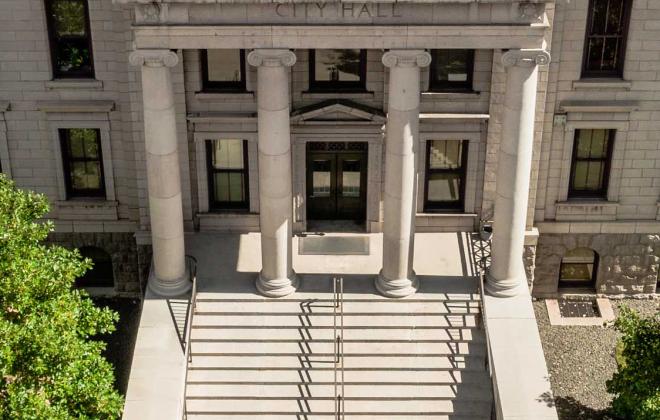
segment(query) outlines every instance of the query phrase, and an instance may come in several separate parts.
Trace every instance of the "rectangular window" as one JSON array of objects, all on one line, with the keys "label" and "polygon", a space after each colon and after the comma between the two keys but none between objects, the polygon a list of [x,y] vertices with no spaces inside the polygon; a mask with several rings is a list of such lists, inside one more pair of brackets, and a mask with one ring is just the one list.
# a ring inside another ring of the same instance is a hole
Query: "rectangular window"
[{"label": "rectangular window", "polygon": [[76,128],[72,129],[59,129],[65,176],[67,198],[105,197],[105,188],[100,136],[100,131],[96,129],[87,129]]},{"label": "rectangular window", "polygon": [[430,67],[430,80],[429,87],[430,91],[443,92],[452,92],[471,91],[472,87],[474,58],[474,50],[464,49],[447,49],[439,50],[431,50],[432,59]]},{"label": "rectangular window", "polygon": [[354,49],[318,49],[320,50],[309,50],[309,65],[310,91],[364,91],[366,87],[366,50]]},{"label": "rectangular window", "polygon": [[451,211],[463,211],[465,184],[465,169],[467,165],[467,152],[468,140],[432,140],[427,142],[424,212]]},{"label": "rectangular window", "polygon": [[611,156],[616,130],[606,129],[580,129],[575,131],[569,191],[568,198],[591,198],[606,199]]},{"label": "rectangular window", "polygon": [[210,206],[211,210],[249,210],[249,201],[247,151],[247,141],[238,139],[207,140],[207,152]]},{"label": "rectangular window", "polygon": [[632,0],[590,0],[588,12],[585,43],[583,55],[583,77],[622,77],[626,42],[631,4]]},{"label": "rectangular window", "polygon": [[94,78],[91,34],[90,30],[88,4],[86,0],[46,0],[45,4],[51,53],[51,58],[54,78]]},{"label": "rectangular window", "polygon": [[245,63],[245,51],[237,49],[212,49],[208,50],[201,50],[202,82],[204,91],[231,92],[243,92],[246,90]]}]

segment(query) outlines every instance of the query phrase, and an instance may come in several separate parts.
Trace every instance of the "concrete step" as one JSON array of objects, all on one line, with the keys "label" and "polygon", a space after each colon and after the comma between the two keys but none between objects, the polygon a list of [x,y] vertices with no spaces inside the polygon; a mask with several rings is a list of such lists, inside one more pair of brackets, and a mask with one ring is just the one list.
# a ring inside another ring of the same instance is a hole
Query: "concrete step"
[{"label": "concrete step", "polygon": [[[221,328],[236,326],[243,328],[256,327],[325,328],[333,328],[335,318],[330,314],[283,315],[265,312],[252,314],[240,314],[206,315],[194,314],[195,326],[210,326]],[[345,313],[343,318],[344,328],[356,327],[361,328],[398,328],[425,327],[429,328],[448,327],[474,327],[478,325],[478,316],[473,314],[461,315],[433,315],[421,314],[414,316],[402,316],[398,314],[379,315],[367,314],[357,314]]]},{"label": "concrete step", "polygon": [[[421,399],[395,399],[391,398],[362,400],[346,399],[344,413],[347,418],[356,415],[366,416],[375,415],[381,416],[404,415],[408,416],[435,415],[447,415],[452,414],[484,417],[490,414],[491,404],[489,400],[475,399],[466,395],[457,397],[452,400],[443,398]],[[206,413],[218,415],[248,414],[257,415],[275,415],[309,413],[317,415],[329,415],[335,413],[335,400],[331,397],[327,399],[299,397],[290,399],[276,399],[254,398],[236,399],[232,398],[222,399],[188,399],[186,403],[188,412],[191,416]]]},{"label": "concrete step", "polygon": [[[201,302],[205,301],[228,302],[255,302],[270,303],[274,301],[281,302],[301,302],[313,300],[321,302],[333,302],[333,290],[330,282],[327,287],[320,288],[316,291],[299,291],[287,297],[274,299],[263,297],[257,294],[242,293],[197,291],[197,301]],[[469,286],[462,286],[454,292],[448,293],[444,291],[426,291],[418,292],[413,296],[401,299],[396,301],[415,302],[476,301],[480,300],[480,296],[477,284],[479,279],[475,278],[473,284]],[[373,283],[369,284],[370,291],[364,290],[354,290],[345,283],[344,286],[344,301],[378,301],[382,302],[390,300],[373,291]]]},{"label": "concrete step", "polygon": [[[309,420],[336,420],[335,413],[327,414],[312,414],[301,412],[292,412],[284,414],[262,413],[236,414],[215,414],[211,413],[197,414],[187,414],[187,420],[246,420],[254,418],[266,418],[269,420],[290,420],[294,418]],[[411,417],[429,420],[490,420],[490,415],[485,416],[442,414],[433,415],[426,413],[414,413],[403,415],[391,415],[390,413],[374,414],[375,413],[361,414],[351,413],[352,418],[358,416],[362,419],[370,419],[375,418],[391,420],[409,420]]]},{"label": "concrete step", "polygon": [[[479,302],[473,301],[419,301],[415,302],[404,300],[390,300],[381,301],[377,300],[358,301],[350,300],[344,301],[343,308],[345,312],[414,314],[421,313],[450,314],[479,313]],[[335,309],[333,301],[282,301],[276,300],[265,303],[261,301],[256,302],[250,301],[198,301],[196,307],[196,313],[217,313],[226,312],[239,314],[244,313],[258,313],[266,309],[272,313],[333,313]]]},{"label": "concrete step", "polygon": [[[373,355],[361,357],[346,355],[344,361],[344,368],[385,369],[397,368],[416,369],[461,369],[484,370],[485,356],[462,355],[456,356],[429,355],[425,356],[411,355],[388,355],[382,354],[375,357]],[[263,368],[267,369],[275,367],[282,368],[300,368],[304,367],[317,368],[332,368],[334,364],[334,354],[325,356],[313,355],[285,356],[279,355],[209,356],[194,356],[190,366],[196,369],[201,368],[227,368],[246,369]]]},{"label": "concrete step", "polygon": [[[406,341],[461,341],[484,342],[484,333],[481,329],[473,328],[426,328],[422,329],[409,327],[401,328],[375,329],[366,327],[345,329],[342,334],[346,343],[352,340],[366,341],[371,340],[381,341],[385,340]],[[260,341],[293,340],[298,341],[304,338],[308,341],[313,340],[333,340],[333,330],[312,328],[302,331],[296,328],[226,328],[222,329],[210,327],[204,328],[194,325],[191,331],[192,340],[251,340]]]},{"label": "concrete step", "polygon": [[[187,378],[188,384],[199,383],[260,383],[265,386],[274,383],[292,383],[311,382],[319,384],[329,384],[334,382],[334,372],[331,368],[327,370],[295,368],[293,369],[246,369],[242,370],[226,369],[189,369]],[[423,369],[402,371],[403,370],[356,370],[346,369],[344,373],[344,379],[346,384],[366,383],[434,384],[482,383],[490,380],[485,370],[478,371],[460,370],[427,370]]]},{"label": "concrete step", "polygon": [[[243,398],[251,396],[258,398],[298,398],[303,397],[326,398],[334,398],[335,385],[308,383],[298,384],[265,384],[188,384],[187,391],[188,399],[214,399]],[[475,384],[440,385],[392,384],[344,385],[342,393],[347,398],[377,399],[406,398],[427,398],[450,399],[455,398],[459,393],[469,392],[470,397],[477,400],[488,400],[490,396],[490,390],[487,381],[479,386]]]},{"label": "concrete step", "polygon": [[[193,356],[202,355],[261,354],[281,354],[286,355],[313,354],[335,354],[335,343],[329,340],[325,342],[211,342],[192,342],[191,351]],[[414,342],[385,343],[353,342],[343,343],[343,351],[345,355],[360,354],[372,355],[377,358],[379,354],[415,354],[419,355],[426,354],[446,355],[459,354],[484,354],[484,346],[479,344],[440,342],[436,343],[422,343]]]}]

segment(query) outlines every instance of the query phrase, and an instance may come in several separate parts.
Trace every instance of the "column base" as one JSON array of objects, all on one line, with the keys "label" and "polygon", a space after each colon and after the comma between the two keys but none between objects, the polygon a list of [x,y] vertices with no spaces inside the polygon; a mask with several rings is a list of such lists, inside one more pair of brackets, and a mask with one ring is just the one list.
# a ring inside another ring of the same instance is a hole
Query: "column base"
[{"label": "column base", "polygon": [[419,287],[419,282],[413,270],[410,278],[396,279],[392,280],[385,277],[381,268],[381,270],[375,281],[375,286],[379,293],[387,297],[394,298],[403,298],[415,294]]},{"label": "column base", "polygon": [[492,277],[491,273],[487,271],[486,274],[486,280],[484,287],[485,292],[490,295],[496,297],[513,297],[524,293],[525,289],[527,286],[527,279],[525,273],[521,278],[520,276],[513,278],[499,280]]},{"label": "column base", "polygon": [[186,263],[186,269],[183,276],[178,279],[165,281],[157,278],[153,266],[153,261],[152,263],[149,275],[147,288],[152,292],[159,296],[166,297],[174,297],[183,295],[189,292],[192,286],[190,267]]},{"label": "column base", "polygon": [[267,297],[277,298],[287,296],[295,292],[299,285],[299,280],[293,269],[291,274],[288,278],[274,279],[267,279],[263,277],[263,273],[260,272],[256,281],[256,287],[259,293]]}]

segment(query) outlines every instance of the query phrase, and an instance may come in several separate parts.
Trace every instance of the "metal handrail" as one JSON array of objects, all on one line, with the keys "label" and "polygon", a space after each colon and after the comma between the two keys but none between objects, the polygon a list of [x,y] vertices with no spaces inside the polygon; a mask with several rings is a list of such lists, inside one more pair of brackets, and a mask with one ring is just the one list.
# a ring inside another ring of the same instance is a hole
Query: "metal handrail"
[{"label": "metal handrail", "polygon": [[333,278],[333,298],[334,302],[333,309],[334,356],[334,387],[335,409],[335,420],[344,420],[344,398],[345,394],[344,379],[344,347],[343,332],[344,328],[343,293],[343,278]]},{"label": "metal handrail", "polygon": [[187,382],[187,376],[189,364],[192,362],[191,339],[191,332],[194,312],[196,308],[197,288],[196,274],[197,266],[197,261],[195,257],[186,254],[186,258],[191,278],[192,285],[191,290],[191,294],[186,315],[186,320],[184,328],[184,354],[185,366],[183,378],[184,378],[183,393],[183,407],[182,418],[185,420],[187,417],[186,394]]}]

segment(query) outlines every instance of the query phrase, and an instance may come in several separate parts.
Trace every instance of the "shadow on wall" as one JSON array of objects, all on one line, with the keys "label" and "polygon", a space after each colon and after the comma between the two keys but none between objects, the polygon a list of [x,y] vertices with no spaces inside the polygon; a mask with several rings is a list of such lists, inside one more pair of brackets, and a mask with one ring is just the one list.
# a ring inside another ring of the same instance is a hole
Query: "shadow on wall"
[{"label": "shadow on wall", "polygon": [[545,402],[550,406],[554,406],[557,410],[558,416],[560,420],[624,420],[611,414],[610,409],[596,409],[586,406],[579,401],[572,397],[562,396],[555,396],[553,397],[546,394],[543,394],[540,399]]}]

